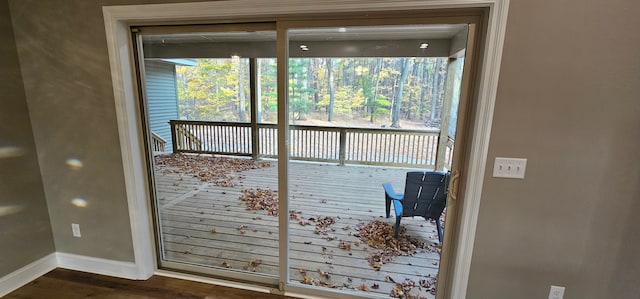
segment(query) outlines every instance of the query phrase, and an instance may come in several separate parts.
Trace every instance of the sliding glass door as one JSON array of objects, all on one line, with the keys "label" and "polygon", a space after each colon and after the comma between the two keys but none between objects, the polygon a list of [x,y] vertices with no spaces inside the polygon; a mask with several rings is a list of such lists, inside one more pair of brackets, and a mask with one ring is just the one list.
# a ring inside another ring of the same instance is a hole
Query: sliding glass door
[{"label": "sliding glass door", "polygon": [[399,206],[386,198],[383,183],[394,189],[393,195],[402,197],[408,172],[438,172],[450,175],[463,142],[459,137],[465,120],[464,69],[466,65],[468,24],[461,22],[440,23],[416,18],[393,18],[319,21],[297,20],[216,25],[144,26],[135,28],[140,82],[142,87],[141,116],[147,139],[148,161],[160,268],[266,285],[280,291],[290,291],[336,298],[435,298],[445,244],[441,227],[453,227],[452,203],[446,202],[432,217],[404,217],[398,222]]}]

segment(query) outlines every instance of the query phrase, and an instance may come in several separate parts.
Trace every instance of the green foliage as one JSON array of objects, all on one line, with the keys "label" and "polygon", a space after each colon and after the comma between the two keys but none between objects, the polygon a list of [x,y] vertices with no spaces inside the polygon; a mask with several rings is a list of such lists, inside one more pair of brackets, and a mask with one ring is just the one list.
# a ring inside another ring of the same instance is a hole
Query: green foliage
[{"label": "green foliage", "polygon": [[[222,121],[237,121],[250,111],[248,58],[234,59],[197,59],[197,66],[176,66],[180,116],[183,119]],[[389,122],[392,108],[400,83],[403,58],[332,58],[333,73],[334,103],[333,114],[343,120],[356,119],[368,116],[372,122]],[[404,80],[404,90],[400,104],[400,118],[423,122],[432,115],[440,116],[432,108],[440,109],[439,101],[441,97],[446,69],[446,59],[432,58],[409,58],[412,64],[410,71]],[[292,58],[289,62],[289,107],[292,119],[297,120],[306,118],[310,113],[327,111],[329,106],[328,74],[326,58]],[[260,121],[273,122],[277,121],[277,66],[275,58],[262,58],[257,60],[260,73]]]},{"label": "green foliage", "polygon": [[289,102],[289,107],[293,120],[299,120],[304,119],[304,116],[308,113],[310,108],[314,105],[313,103],[305,100],[295,100]]},{"label": "green foliage", "polygon": [[176,66],[176,73],[177,79],[179,108],[180,118],[184,119],[199,120],[238,120],[238,111],[247,107],[239,107],[239,88],[247,88],[239,86],[239,74],[240,63],[247,63],[248,61],[235,60],[229,59],[197,59],[197,66]]},{"label": "green foliage", "polygon": [[384,95],[379,95],[377,99],[372,103],[373,119],[387,116],[387,118],[390,113],[391,103]]},{"label": "green foliage", "polygon": [[[365,100],[363,89],[361,88],[354,91],[352,87],[339,87],[335,94],[334,105],[334,112],[345,115],[350,115],[355,109],[363,107]],[[322,95],[322,100],[318,102],[318,106],[328,108],[330,99],[328,94]]]},{"label": "green foliage", "polygon": [[260,97],[262,113],[260,121],[267,122],[277,122],[277,84],[276,80],[277,76],[277,68],[276,59],[272,58],[267,58],[265,59],[258,59],[258,64],[260,68],[260,76],[259,80],[261,95]]}]

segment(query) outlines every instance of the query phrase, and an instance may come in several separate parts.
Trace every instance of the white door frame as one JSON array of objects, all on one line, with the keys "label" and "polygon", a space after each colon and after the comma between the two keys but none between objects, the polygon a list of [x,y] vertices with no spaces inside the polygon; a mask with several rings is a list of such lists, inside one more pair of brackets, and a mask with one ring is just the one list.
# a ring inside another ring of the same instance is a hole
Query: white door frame
[{"label": "white door frame", "polygon": [[280,0],[261,1],[257,0],[234,0],[193,3],[105,6],[103,11],[121,148],[135,259],[138,279],[148,279],[157,269],[154,253],[154,233],[151,219],[143,137],[138,111],[134,72],[128,25],[133,22],[201,20],[216,18],[266,17],[289,14],[347,12],[364,10],[374,11],[481,7],[490,8],[478,86],[477,110],[473,122],[472,140],[470,146],[471,155],[468,163],[464,194],[465,202],[460,219],[459,242],[451,269],[454,273],[450,282],[450,298],[465,298],[470,267],[485,169],[506,24],[509,0],[401,0],[397,1],[377,0],[324,0],[320,1]]}]

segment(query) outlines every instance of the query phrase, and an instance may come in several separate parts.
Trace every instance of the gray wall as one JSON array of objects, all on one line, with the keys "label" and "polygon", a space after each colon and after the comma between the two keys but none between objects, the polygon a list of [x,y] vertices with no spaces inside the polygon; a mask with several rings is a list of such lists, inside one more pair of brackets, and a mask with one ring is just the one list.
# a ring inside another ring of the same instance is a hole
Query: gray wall
[{"label": "gray wall", "polygon": [[637,218],[640,207],[640,37],[636,30],[640,27],[640,2],[632,0],[600,1],[591,0],[553,1],[511,1],[489,153],[490,161],[497,156],[528,157],[526,180],[491,179],[492,161],[487,165],[467,298],[547,298],[550,284],[567,286],[565,299],[614,298],[640,298],[640,222]]},{"label": "gray wall", "polygon": [[171,129],[168,121],[178,119],[178,103],[175,70],[175,64],[157,61],[145,60],[145,82],[148,110],[149,124],[152,131],[164,138],[167,142],[165,151],[172,152],[172,146]]},{"label": "gray wall", "polygon": [[[597,1],[593,0],[541,1],[512,0],[488,160],[498,155],[529,158],[526,181],[490,178],[491,161],[487,168],[467,298],[547,298],[549,284],[567,285],[566,298],[639,298],[640,258],[639,223],[632,214],[640,209],[640,160],[636,157],[640,149],[640,96],[639,35],[634,32],[640,23],[640,3],[631,0]],[[11,7],[27,97],[57,247],[60,251],[127,261],[133,258],[113,97],[100,5],[107,2],[82,0],[34,1],[11,0]],[[81,172],[69,173],[63,162],[72,155],[85,162]],[[83,196],[89,200],[88,208],[78,209],[68,205],[69,198]],[[70,238],[69,224],[76,221],[83,226],[83,239]],[[113,4],[135,3],[123,0]]]},{"label": "gray wall", "polygon": [[[33,131],[56,249],[60,252],[121,261],[134,261],[133,245],[126,196],[123,170],[102,10],[102,5],[140,4],[147,3],[180,2],[168,0],[145,1],[141,0],[53,0],[49,1],[29,0],[9,0],[16,42]],[[82,169],[72,170],[64,163],[71,158],[78,159],[83,163]],[[74,238],[71,233],[71,223],[79,223],[83,238]],[[70,204],[73,198],[83,198],[88,204],[84,209]]]},{"label": "gray wall", "polygon": [[[93,1],[10,1],[17,46],[20,58],[24,84],[43,181],[57,251],[74,254],[125,261],[134,260],[120,149],[102,13],[99,5]],[[72,170],[64,163],[71,158],[79,159],[83,164],[82,169]],[[71,235],[71,222],[80,224],[83,238],[76,238]],[[88,201],[87,207],[80,208],[70,204],[73,198],[82,198]]]},{"label": "gray wall", "polygon": [[46,203],[25,96],[7,1],[3,0],[0,3],[0,277],[12,272],[55,251],[52,233]]}]

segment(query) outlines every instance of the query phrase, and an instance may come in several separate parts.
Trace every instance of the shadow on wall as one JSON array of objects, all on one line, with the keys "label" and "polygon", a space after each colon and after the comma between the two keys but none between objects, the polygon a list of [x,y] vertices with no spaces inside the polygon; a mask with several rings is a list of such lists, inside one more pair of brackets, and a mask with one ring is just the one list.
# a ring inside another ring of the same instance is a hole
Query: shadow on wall
[{"label": "shadow on wall", "polygon": [[[640,271],[640,259],[637,255],[640,251],[640,221],[636,215],[640,209],[640,161],[632,155],[617,155],[609,159],[610,170],[606,173],[625,173],[624,170],[631,169],[625,175],[617,176],[619,182],[611,183],[610,196],[604,196],[595,212],[598,213],[599,208],[608,209],[615,214],[613,219],[619,219],[618,223],[598,223],[607,229],[604,234],[613,233],[616,237],[613,242],[618,248],[607,253],[602,253],[610,256],[613,263],[610,267],[609,272],[602,277],[608,277],[606,293],[602,294],[604,298],[608,294],[615,294],[619,298],[640,298],[640,284],[638,284],[638,275]],[[635,143],[630,145],[629,153],[640,153],[640,142],[636,139],[625,139],[622,143],[612,142],[612,145]],[[637,127],[640,132],[640,120],[637,120]],[[599,215],[595,215],[592,219],[598,219]],[[620,136],[629,138],[631,136]]]}]

